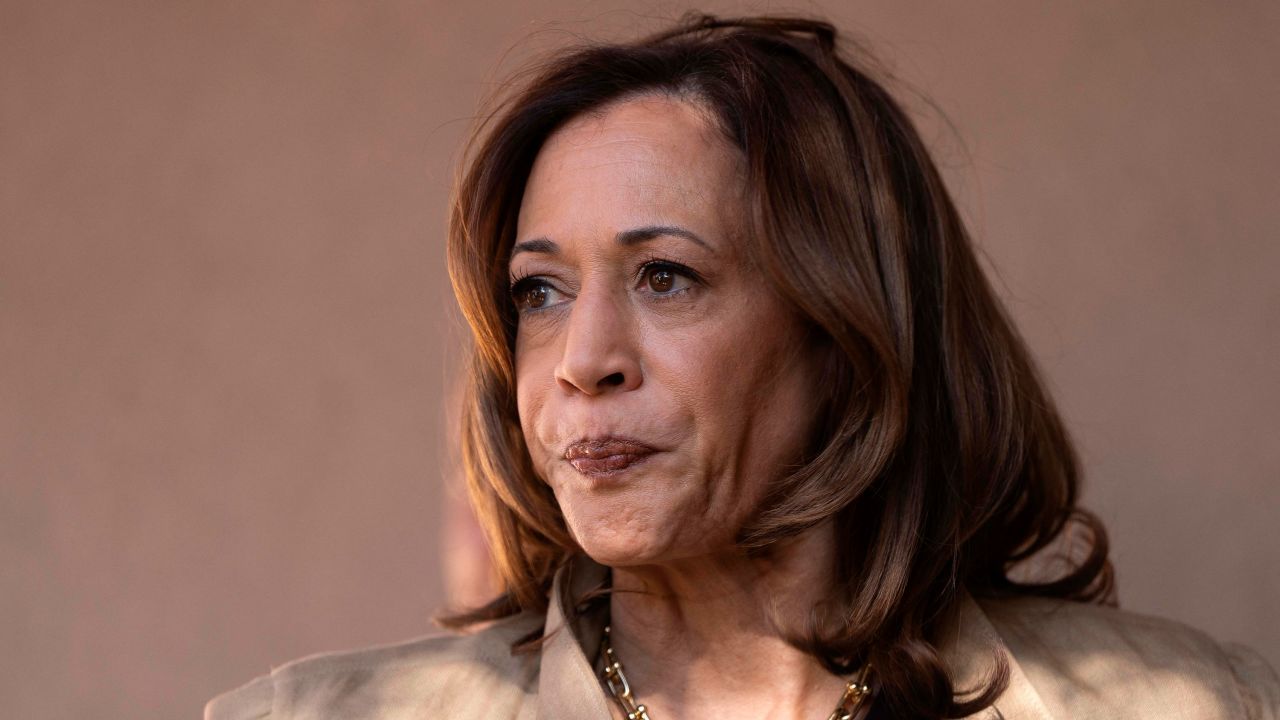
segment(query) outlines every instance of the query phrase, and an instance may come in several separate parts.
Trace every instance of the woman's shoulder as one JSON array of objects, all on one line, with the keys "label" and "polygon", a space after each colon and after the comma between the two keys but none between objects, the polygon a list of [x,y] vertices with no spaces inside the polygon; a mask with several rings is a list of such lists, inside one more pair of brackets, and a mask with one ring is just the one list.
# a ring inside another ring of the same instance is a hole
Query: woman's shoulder
[{"label": "woman's shoulder", "polygon": [[538,653],[513,653],[511,647],[517,640],[541,629],[545,618],[541,614],[524,613],[494,623],[475,633],[425,636],[405,641],[351,650],[310,655],[286,663],[236,689],[220,694],[205,705],[204,720],[223,720],[351,718],[420,715],[426,717],[465,716],[487,716],[495,710],[508,709],[507,716],[514,716],[530,695],[536,694]]},{"label": "woman's shoulder", "polygon": [[1203,631],[1175,621],[1099,605],[1038,598],[978,600],[981,607],[1046,705],[1060,717],[1280,718],[1280,682],[1274,669],[1255,651],[1242,645],[1218,642]]}]

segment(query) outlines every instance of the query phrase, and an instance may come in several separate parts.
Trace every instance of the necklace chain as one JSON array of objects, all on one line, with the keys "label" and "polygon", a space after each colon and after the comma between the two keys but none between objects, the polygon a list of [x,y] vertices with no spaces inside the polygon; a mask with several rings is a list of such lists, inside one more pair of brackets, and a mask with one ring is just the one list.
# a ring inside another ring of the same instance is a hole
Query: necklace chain
[{"label": "necklace chain", "polygon": [[[627,720],[650,720],[646,706],[638,702],[627,679],[622,665],[615,653],[610,642],[611,626],[606,625],[601,644],[604,661],[604,667],[602,674],[605,684],[626,715]],[[868,663],[864,665],[854,679],[848,679],[839,702],[827,720],[851,720],[872,692],[867,682],[872,666]]]}]

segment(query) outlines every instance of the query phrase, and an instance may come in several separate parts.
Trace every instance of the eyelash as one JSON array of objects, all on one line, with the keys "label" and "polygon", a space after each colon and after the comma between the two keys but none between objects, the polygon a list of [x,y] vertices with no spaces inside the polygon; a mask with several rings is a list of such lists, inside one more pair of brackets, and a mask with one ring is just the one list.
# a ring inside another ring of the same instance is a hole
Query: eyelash
[{"label": "eyelash", "polygon": [[[644,278],[646,274],[656,269],[668,270],[699,284],[705,284],[702,276],[694,270],[683,264],[652,255],[640,264],[637,273],[638,280]],[[539,284],[551,284],[538,281],[539,275],[531,272],[515,276],[511,281],[509,291],[510,297],[518,312],[538,312],[556,307],[520,309],[519,298],[523,293]],[[683,288],[672,292],[654,295],[653,299],[660,302],[677,298],[687,293],[691,288]]]}]

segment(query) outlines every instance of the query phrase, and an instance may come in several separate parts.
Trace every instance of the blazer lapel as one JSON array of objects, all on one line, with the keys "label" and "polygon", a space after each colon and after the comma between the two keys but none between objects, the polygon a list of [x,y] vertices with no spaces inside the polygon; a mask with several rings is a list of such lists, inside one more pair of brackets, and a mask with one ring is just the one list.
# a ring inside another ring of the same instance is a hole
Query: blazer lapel
[{"label": "blazer lapel", "polygon": [[996,666],[997,658],[1003,658],[1009,669],[1008,685],[993,706],[970,717],[977,719],[1000,718],[1004,720],[1054,720],[1014,657],[978,603],[966,592],[962,591],[955,617],[955,621],[942,641],[941,653],[950,670],[955,687],[961,690],[978,688],[990,677]]},{"label": "blazer lapel", "polygon": [[555,574],[547,612],[539,678],[537,719],[542,720],[604,720],[611,717],[604,690],[584,649],[598,647],[603,633],[603,618],[579,617],[573,624],[566,621],[568,603],[604,579],[608,569],[584,558],[574,558]]}]

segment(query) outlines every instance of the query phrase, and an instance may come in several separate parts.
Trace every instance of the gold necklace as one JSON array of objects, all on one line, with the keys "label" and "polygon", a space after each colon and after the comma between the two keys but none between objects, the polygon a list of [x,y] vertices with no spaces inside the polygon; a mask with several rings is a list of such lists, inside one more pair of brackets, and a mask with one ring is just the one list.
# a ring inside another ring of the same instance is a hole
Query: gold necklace
[{"label": "gold necklace", "polygon": [[[630,687],[621,664],[612,648],[610,641],[611,626],[605,625],[601,644],[604,660],[603,678],[608,689],[620,705],[628,720],[650,720],[646,706],[638,702]],[[863,666],[854,679],[846,680],[846,685],[839,702],[827,720],[851,720],[867,698],[871,695],[871,690],[867,682],[872,666],[868,663]]]}]

